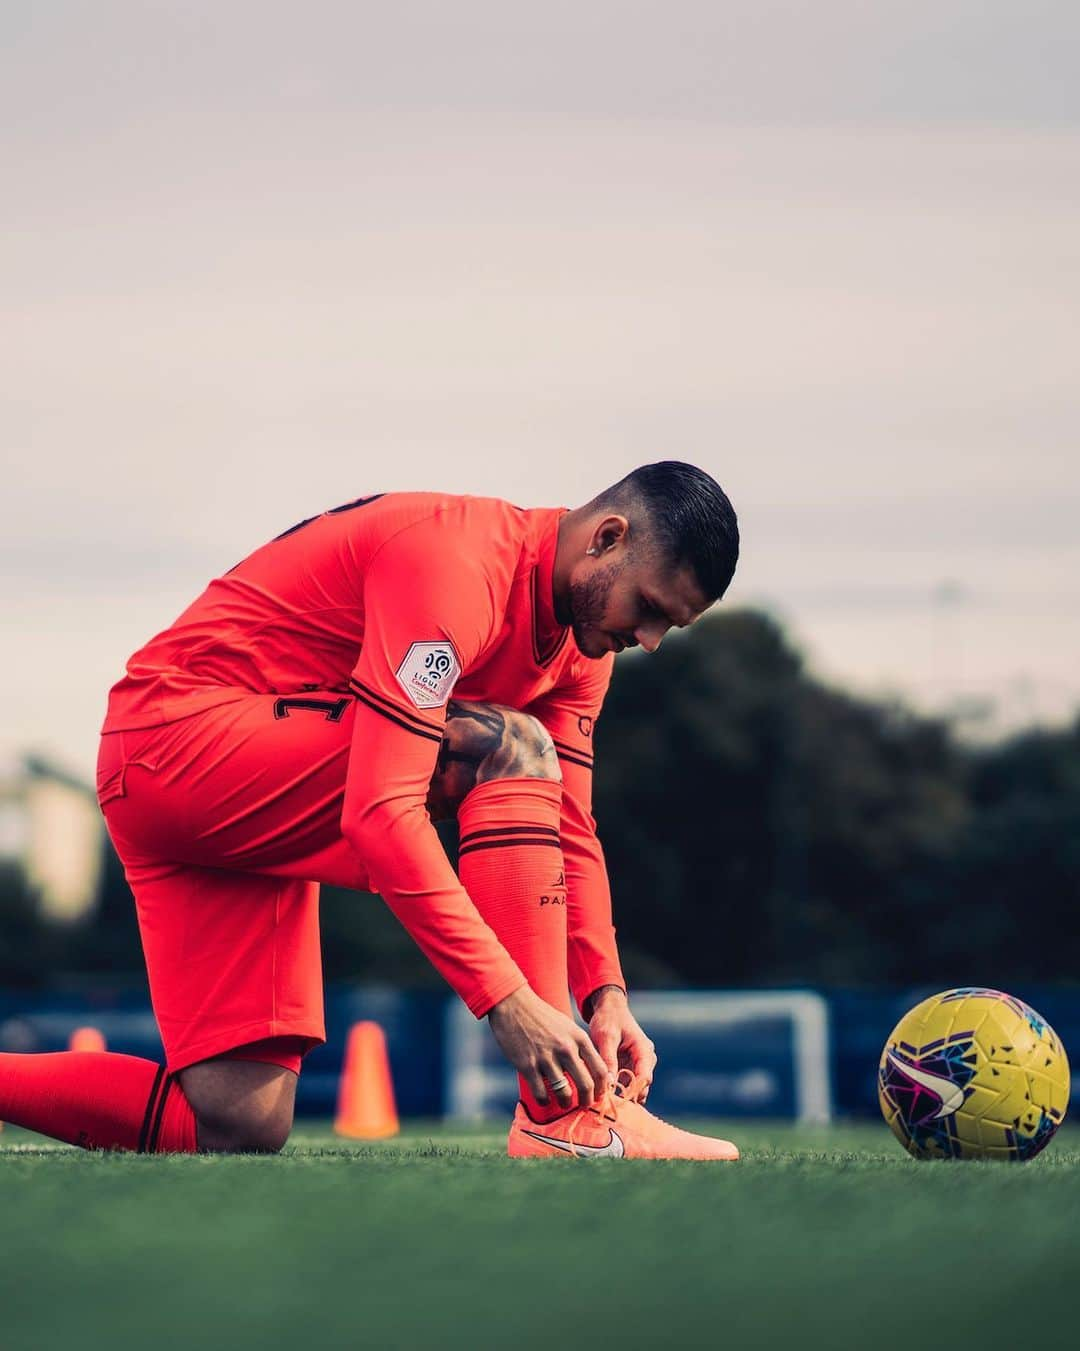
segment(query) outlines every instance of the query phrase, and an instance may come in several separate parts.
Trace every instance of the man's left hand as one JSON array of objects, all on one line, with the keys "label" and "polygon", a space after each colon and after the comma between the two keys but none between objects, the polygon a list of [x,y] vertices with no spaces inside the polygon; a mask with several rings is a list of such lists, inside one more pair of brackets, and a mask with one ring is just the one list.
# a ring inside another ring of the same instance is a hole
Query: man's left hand
[{"label": "man's left hand", "polygon": [[600,988],[590,999],[589,1034],[614,1079],[622,1068],[632,1071],[644,1084],[636,1099],[644,1104],[651,1085],[657,1061],[654,1045],[632,1015],[626,993],[619,987],[609,986]]}]

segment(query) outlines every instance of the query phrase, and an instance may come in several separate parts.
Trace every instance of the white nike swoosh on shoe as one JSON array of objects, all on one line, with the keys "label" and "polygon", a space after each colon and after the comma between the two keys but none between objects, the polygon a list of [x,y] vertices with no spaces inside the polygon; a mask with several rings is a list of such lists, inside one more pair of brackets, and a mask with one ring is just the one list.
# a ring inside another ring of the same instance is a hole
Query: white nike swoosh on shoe
[{"label": "white nike swoosh on shoe", "polygon": [[582,1144],[574,1144],[569,1141],[523,1129],[524,1134],[559,1151],[581,1156],[592,1157],[601,1156],[624,1157],[624,1145],[620,1136],[613,1130],[609,1128],[610,1141],[602,1146],[590,1146]]},{"label": "white nike swoosh on shoe", "polygon": [[942,1106],[934,1115],[934,1119],[938,1119],[957,1111],[964,1101],[964,1090],[949,1080],[917,1068],[896,1056],[891,1051],[886,1054],[889,1061],[897,1071],[916,1084],[926,1089],[941,1099]]}]

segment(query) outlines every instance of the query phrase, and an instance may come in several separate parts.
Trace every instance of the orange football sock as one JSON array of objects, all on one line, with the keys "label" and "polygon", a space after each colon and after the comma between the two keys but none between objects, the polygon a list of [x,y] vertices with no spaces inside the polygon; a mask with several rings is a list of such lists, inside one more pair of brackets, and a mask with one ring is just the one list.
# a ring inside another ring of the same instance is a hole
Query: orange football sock
[{"label": "orange football sock", "polygon": [[196,1152],[196,1116],[176,1079],[159,1064],[136,1057],[106,1052],[65,1052],[40,1054],[0,1054],[0,1119],[87,1149],[129,1150],[144,1153]]},{"label": "orange football sock", "polygon": [[[559,828],[562,791],[561,784],[547,780],[518,778],[487,781],[468,793],[459,811],[459,869],[461,881],[479,911],[524,974],[534,992],[558,1010],[570,1015],[567,964],[566,886]],[[541,1106],[519,1076],[521,1098],[535,1121],[545,1121],[566,1111],[553,1100]]]}]

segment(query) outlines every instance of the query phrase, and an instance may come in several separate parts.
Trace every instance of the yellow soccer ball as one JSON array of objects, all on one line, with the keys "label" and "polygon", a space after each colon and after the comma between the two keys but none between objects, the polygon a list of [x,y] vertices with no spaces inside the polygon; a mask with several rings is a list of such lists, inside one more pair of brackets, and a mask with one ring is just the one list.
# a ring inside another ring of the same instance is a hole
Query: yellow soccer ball
[{"label": "yellow soccer ball", "polygon": [[1026,1160],[1036,1156],[1049,1142],[1066,1114],[1070,1089],[1070,1072],[1064,1048],[1054,1031],[1034,1010],[1017,998],[993,989],[973,987],[950,990],[922,1001],[899,1022],[886,1043],[879,1066],[879,1102],[887,1124],[912,1156],[923,1158]]}]

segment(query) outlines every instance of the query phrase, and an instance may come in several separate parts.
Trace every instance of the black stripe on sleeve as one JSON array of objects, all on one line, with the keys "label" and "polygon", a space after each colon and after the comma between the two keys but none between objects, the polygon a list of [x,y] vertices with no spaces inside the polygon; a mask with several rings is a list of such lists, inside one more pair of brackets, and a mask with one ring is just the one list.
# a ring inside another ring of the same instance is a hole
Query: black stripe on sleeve
[{"label": "black stripe on sleeve", "polygon": [[594,767],[591,760],[584,759],[563,749],[557,748],[557,755],[559,759],[577,765],[590,771],[592,771]]},{"label": "black stripe on sleeve", "polygon": [[148,1099],[137,1145],[137,1152],[142,1153],[146,1152],[146,1146],[158,1094],[164,1077],[166,1073],[164,1066],[159,1065]]},{"label": "black stripe on sleeve", "polygon": [[561,848],[561,840],[548,838],[530,837],[520,838],[488,840],[466,845],[458,850],[459,858],[465,854],[482,850],[513,847],[540,847]]},{"label": "black stripe on sleeve", "polygon": [[442,742],[442,735],[430,730],[423,730],[400,717],[383,708],[354,688],[354,697],[366,706],[403,729],[416,735],[434,742],[439,746]]},{"label": "black stripe on sleeve", "polygon": [[349,684],[355,694],[361,694],[397,716],[416,724],[420,728],[431,732],[439,730],[428,721],[401,707],[384,695],[354,678],[350,678]]},{"label": "black stripe on sleeve", "polygon": [[157,1149],[158,1139],[162,1123],[166,1102],[173,1085],[173,1076],[169,1075],[166,1079],[159,1097],[153,1125],[150,1134],[146,1149],[146,1153],[155,1153]]},{"label": "black stripe on sleeve", "polygon": [[553,738],[553,743],[558,750],[565,752],[568,756],[580,758],[591,762],[594,757],[590,751],[572,746]]},{"label": "black stripe on sleeve", "polygon": [[534,836],[543,835],[559,839],[559,831],[551,827],[529,825],[527,826],[516,826],[486,829],[471,832],[461,837],[459,844],[464,845],[481,838],[492,837],[502,837],[527,835]]}]

